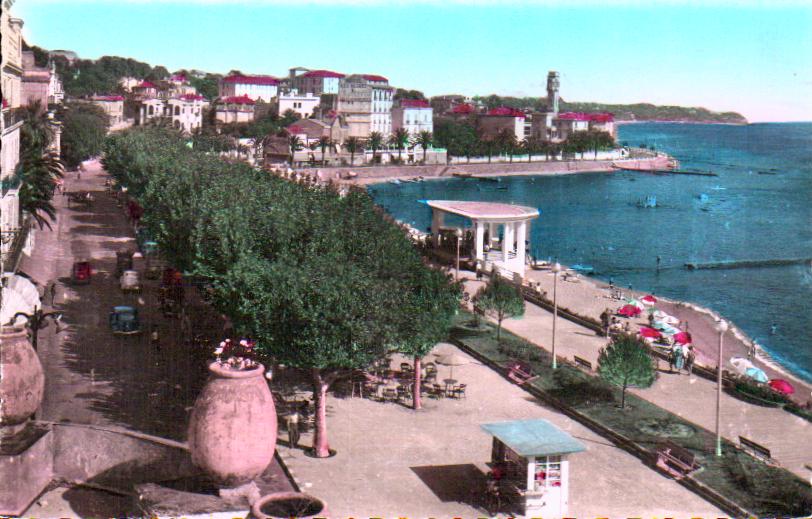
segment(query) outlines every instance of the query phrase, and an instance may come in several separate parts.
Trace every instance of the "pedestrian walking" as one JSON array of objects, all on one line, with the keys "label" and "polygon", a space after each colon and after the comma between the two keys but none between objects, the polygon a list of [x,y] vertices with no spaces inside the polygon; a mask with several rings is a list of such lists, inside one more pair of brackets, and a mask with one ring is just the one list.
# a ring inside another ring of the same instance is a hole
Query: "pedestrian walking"
[{"label": "pedestrian walking", "polygon": [[687,351],[685,357],[685,364],[686,370],[689,376],[692,375],[692,371],[696,358],[696,354],[693,345],[688,345]]},{"label": "pedestrian walking", "polygon": [[677,374],[681,374],[681,371],[684,366],[685,358],[683,350],[679,343],[675,343],[673,350],[674,356],[674,365],[677,371]]},{"label": "pedestrian walking", "polygon": [[750,343],[748,350],[748,355],[747,355],[749,360],[753,360],[756,356],[757,352],[757,348],[756,344],[754,340],[751,340]]},{"label": "pedestrian walking", "polygon": [[298,410],[294,408],[288,415],[286,420],[287,424],[289,443],[290,448],[294,448],[298,447],[298,443],[300,438],[299,423],[300,417]]},{"label": "pedestrian walking", "polygon": [[661,256],[658,255],[656,258],[656,269],[659,273],[661,261]]},{"label": "pedestrian walking", "polygon": [[153,323],[150,335],[150,344],[158,353],[161,350],[159,337],[158,326]]}]

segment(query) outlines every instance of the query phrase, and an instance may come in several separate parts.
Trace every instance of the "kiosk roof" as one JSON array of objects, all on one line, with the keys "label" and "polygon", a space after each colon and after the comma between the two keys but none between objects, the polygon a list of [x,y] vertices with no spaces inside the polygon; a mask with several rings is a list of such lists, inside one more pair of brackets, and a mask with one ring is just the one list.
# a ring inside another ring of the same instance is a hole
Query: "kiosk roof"
[{"label": "kiosk roof", "polygon": [[586,450],[585,446],[568,434],[544,419],[533,419],[485,424],[481,425],[482,429],[495,437],[519,455],[523,457],[540,456],[547,456],[572,453]]},{"label": "kiosk roof", "polygon": [[510,221],[531,219],[539,216],[539,210],[535,208],[510,204],[490,202],[466,201],[440,200],[426,200],[425,202],[431,207],[445,212],[459,215],[470,219],[481,220]]}]

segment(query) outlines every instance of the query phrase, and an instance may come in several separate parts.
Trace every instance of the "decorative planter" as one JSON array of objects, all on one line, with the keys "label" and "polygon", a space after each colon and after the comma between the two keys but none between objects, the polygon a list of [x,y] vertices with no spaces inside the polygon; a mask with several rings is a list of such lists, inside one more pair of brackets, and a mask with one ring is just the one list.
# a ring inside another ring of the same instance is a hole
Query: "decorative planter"
[{"label": "decorative planter", "polygon": [[211,376],[195,403],[191,416],[188,434],[190,451],[193,463],[205,471],[216,483],[226,487],[235,487],[249,482],[264,472],[273,459],[277,434],[277,416],[271,393],[263,376],[265,369],[261,364],[252,370],[233,371],[214,362],[209,365]]},{"label": "decorative planter", "polygon": [[736,397],[743,401],[764,407],[783,407],[786,402],[778,401],[764,398],[741,387],[734,386],[731,391]]},{"label": "decorative planter", "polygon": [[5,327],[0,330],[0,366],[2,366],[2,377],[0,377],[0,427],[3,435],[11,435],[23,429],[32,415],[36,412],[42,401],[44,392],[44,373],[39,359],[28,339],[27,332],[21,328]]},{"label": "decorative planter", "polygon": [[316,497],[304,493],[294,492],[283,492],[264,496],[252,504],[250,518],[255,519],[293,518],[304,519],[327,516],[326,505]]}]

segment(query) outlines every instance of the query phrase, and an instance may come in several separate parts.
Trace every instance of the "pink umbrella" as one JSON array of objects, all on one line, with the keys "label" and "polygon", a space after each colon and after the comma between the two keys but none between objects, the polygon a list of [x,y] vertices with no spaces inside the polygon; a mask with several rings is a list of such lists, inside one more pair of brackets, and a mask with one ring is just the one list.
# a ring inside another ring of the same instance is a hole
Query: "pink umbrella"
[{"label": "pink umbrella", "polygon": [[628,304],[630,305],[626,305],[619,309],[618,314],[622,316],[629,317],[634,317],[639,316],[641,312],[640,308],[634,305]]},{"label": "pink umbrella", "polygon": [[657,298],[650,294],[641,298],[642,301],[648,303],[655,303],[657,302]]},{"label": "pink umbrella", "polygon": [[775,390],[786,395],[794,394],[794,387],[790,383],[785,380],[781,379],[773,379],[769,381],[770,387]]},{"label": "pink umbrella", "polygon": [[658,330],[648,327],[640,327],[640,335],[643,337],[656,339],[662,337],[662,334]]},{"label": "pink umbrella", "polygon": [[690,333],[682,331],[684,332],[679,332],[673,335],[674,341],[683,344],[688,344],[692,342],[692,338]]}]

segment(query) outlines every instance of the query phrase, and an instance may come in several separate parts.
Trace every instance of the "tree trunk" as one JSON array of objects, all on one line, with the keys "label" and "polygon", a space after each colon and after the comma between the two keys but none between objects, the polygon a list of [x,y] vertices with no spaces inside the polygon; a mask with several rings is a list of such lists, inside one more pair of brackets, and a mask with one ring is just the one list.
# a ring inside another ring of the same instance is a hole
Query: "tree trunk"
[{"label": "tree trunk", "polygon": [[415,355],[414,360],[414,376],[413,399],[413,409],[418,410],[422,408],[421,399],[421,358]]},{"label": "tree trunk", "polygon": [[327,438],[326,409],[326,394],[329,387],[329,383],[324,378],[318,368],[313,368],[312,373],[312,379],[315,407],[315,428],[313,442],[313,451],[314,457],[321,458],[330,456],[329,445]]},{"label": "tree trunk", "polygon": [[350,166],[353,166],[354,164],[354,152],[352,152],[351,155],[351,162]]},{"label": "tree trunk", "polygon": [[500,319],[498,320],[497,331],[497,342],[500,342],[501,338],[501,327],[502,319]]},{"label": "tree trunk", "polygon": [[622,394],[621,409],[625,409],[625,395],[627,387],[627,383],[626,385],[625,381],[622,387]]},{"label": "tree trunk", "polygon": [[426,161],[427,147],[426,149],[424,146],[423,151],[423,162],[425,165]]}]

